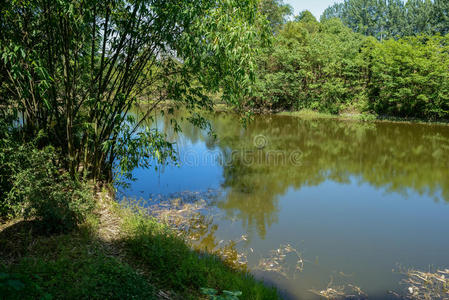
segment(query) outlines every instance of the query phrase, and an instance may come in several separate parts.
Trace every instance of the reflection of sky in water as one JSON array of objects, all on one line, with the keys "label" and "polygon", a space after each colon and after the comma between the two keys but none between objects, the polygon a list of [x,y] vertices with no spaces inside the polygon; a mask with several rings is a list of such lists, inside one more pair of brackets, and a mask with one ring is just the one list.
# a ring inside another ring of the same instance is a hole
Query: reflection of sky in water
[{"label": "reflection of sky in water", "polygon": [[[133,172],[133,176],[138,180],[132,183],[131,188],[124,193],[129,197],[146,198],[152,194],[168,194],[186,191],[203,191],[209,189],[218,189],[222,180],[222,168],[218,162],[202,163],[198,166],[195,162],[197,157],[201,157],[202,155],[211,153],[203,142],[198,141],[196,142],[184,141],[178,148],[179,157],[183,159],[187,158],[188,162],[181,161],[179,167],[172,164],[163,167],[158,171],[139,169]],[[188,148],[188,152],[184,151]]]},{"label": "reflection of sky in water", "polygon": [[[390,290],[397,290],[400,277],[391,271],[399,265],[427,270],[429,266],[449,267],[449,240],[446,235],[449,225],[449,207],[441,188],[448,190],[447,157],[440,154],[449,151],[448,127],[425,127],[418,125],[391,124],[368,126],[326,121],[313,123],[284,118],[272,120],[268,123],[246,129],[252,135],[245,135],[239,127],[228,120],[215,120],[219,141],[214,145],[205,133],[187,128],[188,133],[179,135],[177,141],[182,167],[170,165],[158,172],[150,170],[136,170],[133,175],[138,179],[125,194],[132,197],[147,198],[153,194],[168,194],[185,191],[204,191],[208,189],[220,189],[224,192],[217,205],[223,217],[217,219],[216,239],[237,239],[243,234],[248,234],[248,241],[240,244],[243,249],[255,249],[255,253],[249,257],[249,263],[254,265],[260,257],[282,244],[290,243],[303,253],[306,263],[303,271],[296,280],[285,280],[274,275],[267,276],[294,297],[313,298],[307,290],[325,288],[331,276],[342,272],[348,281],[359,286],[373,298],[385,298]],[[306,156],[306,163],[301,167],[256,165],[242,166],[237,163],[224,167],[215,159],[220,151],[250,147],[253,134],[265,134],[275,149],[295,149],[299,143]]]}]

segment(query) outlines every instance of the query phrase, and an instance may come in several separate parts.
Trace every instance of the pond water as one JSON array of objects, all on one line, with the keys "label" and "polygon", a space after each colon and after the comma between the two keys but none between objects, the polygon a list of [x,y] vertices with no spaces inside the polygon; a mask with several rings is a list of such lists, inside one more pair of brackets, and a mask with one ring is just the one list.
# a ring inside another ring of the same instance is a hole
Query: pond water
[{"label": "pond water", "polygon": [[[134,175],[138,180],[122,193],[128,197],[148,199],[160,195],[166,196],[185,191],[214,194],[215,226],[213,234],[215,241],[244,238],[237,246],[241,252],[248,253],[248,266],[256,276],[276,285],[288,299],[320,299],[310,290],[323,290],[329,287],[357,286],[371,299],[395,299],[391,292],[405,289],[399,283],[403,277],[398,270],[410,268],[423,270],[449,268],[449,126],[380,122],[372,123],[326,119],[307,119],[285,116],[257,116],[246,128],[242,127],[238,117],[231,114],[215,114],[209,118],[217,138],[185,122],[181,122],[182,133],[173,133],[168,117],[159,116],[153,125],[166,132],[176,144],[181,166],[169,165],[156,172],[152,170],[135,170]],[[260,263],[272,257],[270,251],[281,247],[289,244],[298,251],[300,256],[287,254],[281,273],[260,268]],[[300,270],[295,269],[299,257],[303,260]]]}]

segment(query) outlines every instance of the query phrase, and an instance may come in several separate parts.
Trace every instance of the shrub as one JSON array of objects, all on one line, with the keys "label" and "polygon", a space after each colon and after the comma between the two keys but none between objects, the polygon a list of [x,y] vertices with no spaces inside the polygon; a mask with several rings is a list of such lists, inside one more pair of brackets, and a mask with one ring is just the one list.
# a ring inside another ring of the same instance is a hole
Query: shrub
[{"label": "shrub", "polygon": [[274,49],[266,49],[265,53],[259,59],[259,66],[257,80],[255,88],[256,92],[252,100],[255,106],[267,107],[274,110],[282,110],[311,109],[329,113],[338,113],[343,106],[357,101],[364,88],[357,60],[358,52],[362,45],[364,38],[348,29],[339,20],[331,20],[324,23],[303,20],[299,22],[290,22],[286,24],[276,37]]},{"label": "shrub", "polygon": [[363,49],[361,54],[368,70],[368,92],[370,109],[379,114],[392,116],[425,118],[426,119],[449,119],[449,36],[444,37],[436,36],[432,37],[423,36],[405,38],[398,40],[389,40],[381,43],[371,39]]},{"label": "shrub", "polygon": [[0,272],[0,294],[4,295],[8,295],[17,292],[21,291],[24,288],[24,284],[19,280],[15,278],[9,274],[8,273]]},{"label": "shrub", "polygon": [[65,172],[59,170],[57,166],[58,156],[52,147],[48,147],[43,150],[39,150],[35,149],[29,150],[29,155],[24,167],[20,169],[17,173],[12,175],[12,187],[7,196],[7,202],[9,207],[13,209],[16,215],[23,215],[24,219],[35,218],[40,220],[44,230],[48,232],[61,231],[70,231],[83,221],[94,206],[94,201],[91,190],[87,186],[73,179]]},{"label": "shrub", "polygon": [[7,198],[8,193],[11,191],[13,184],[13,174],[17,173],[19,169],[27,166],[27,161],[29,157],[29,147],[26,145],[21,145],[18,143],[18,139],[11,128],[10,124],[6,122],[6,118],[0,121],[0,219],[5,219],[14,217],[14,212],[15,210],[9,202]]}]

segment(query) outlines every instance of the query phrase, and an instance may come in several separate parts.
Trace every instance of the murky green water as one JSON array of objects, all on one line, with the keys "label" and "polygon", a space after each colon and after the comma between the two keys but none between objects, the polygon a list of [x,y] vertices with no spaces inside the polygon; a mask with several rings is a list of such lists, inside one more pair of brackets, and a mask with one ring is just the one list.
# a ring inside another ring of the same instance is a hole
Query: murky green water
[{"label": "murky green water", "polygon": [[[317,299],[310,289],[323,290],[329,286],[354,285],[359,287],[372,299],[394,298],[390,292],[405,289],[399,283],[402,277],[396,270],[403,268],[449,268],[449,126],[394,123],[367,123],[326,119],[305,119],[283,116],[258,116],[246,129],[242,128],[238,117],[221,114],[210,118],[217,137],[216,141],[205,132],[183,122],[183,133],[175,134],[169,128],[167,118],[159,117],[154,126],[166,131],[177,144],[181,167],[169,166],[158,172],[150,170],[136,170],[134,174],[137,179],[125,193],[128,197],[146,198],[186,191],[202,192],[213,191],[217,226],[214,232],[216,246],[220,240],[247,238],[238,244],[239,250],[248,254],[248,265],[257,276],[277,285],[291,299]],[[270,251],[288,243],[298,251],[303,261],[302,271],[296,270],[297,256],[288,254],[282,266],[283,275],[257,268],[260,262],[270,258]]]}]

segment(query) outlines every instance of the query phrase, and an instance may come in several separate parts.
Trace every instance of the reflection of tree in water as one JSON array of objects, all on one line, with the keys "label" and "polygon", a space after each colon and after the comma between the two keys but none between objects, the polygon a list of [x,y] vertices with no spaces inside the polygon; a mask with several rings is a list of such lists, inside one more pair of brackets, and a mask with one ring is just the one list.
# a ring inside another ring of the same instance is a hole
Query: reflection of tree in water
[{"label": "reflection of tree in water", "polygon": [[[222,149],[234,149],[233,163],[224,165],[224,187],[230,190],[228,197],[221,207],[238,216],[248,224],[256,223],[259,234],[263,237],[267,227],[276,221],[276,217],[278,197],[286,192],[290,188],[298,189],[305,186],[316,186],[327,180],[348,184],[353,177],[361,183],[367,183],[375,187],[384,189],[388,192],[402,193],[413,192],[438,198],[440,192],[443,199],[449,202],[449,173],[447,169],[449,165],[449,134],[447,126],[387,123],[367,123],[322,119],[308,120],[286,117],[263,117],[257,118],[243,133],[237,122],[228,117],[217,118],[213,124],[221,141],[219,145]],[[268,153],[281,150],[284,154],[284,159],[275,163],[268,159],[255,159],[249,164],[247,157],[239,157],[238,152],[244,156],[245,150],[257,151],[253,144],[253,136],[263,134],[269,142],[261,157],[272,157]],[[302,151],[302,165],[298,166],[288,161],[291,152],[298,150]]]},{"label": "reflection of tree in water", "polygon": [[[298,189],[307,186],[317,186],[328,179],[339,183],[349,183],[354,177],[360,183],[367,183],[375,187],[384,189],[388,192],[402,193],[413,192],[449,201],[449,131],[447,126],[394,123],[368,123],[327,119],[306,119],[278,116],[259,116],[244,130],[236,117],[231,115],[217,115],[212,121],[212,126],[217,134],[218,140],[215,145],[223,154],[227,163],[223,164],[223,187],[229,191],[226,199],[218,205],[232,217],[237,217],[248,227],[255,226],[259,235],[263,238],[268,227],[277,220],[278,200],[290,188]],[[183,136],[191,140],[206,140],[210,149],[215,147],[205,131],[195,130],[188,125],[183,124]],[[262,159],[247,159],[248,152],[268,158],[272,152],[284,154],[282,160]],[[288,159],[291,153],[298,150],[302,152],[302,165],[290,163]],[[254,146],[254,138],[258,135],[263,135],[269,143],[261,150]]]}]

